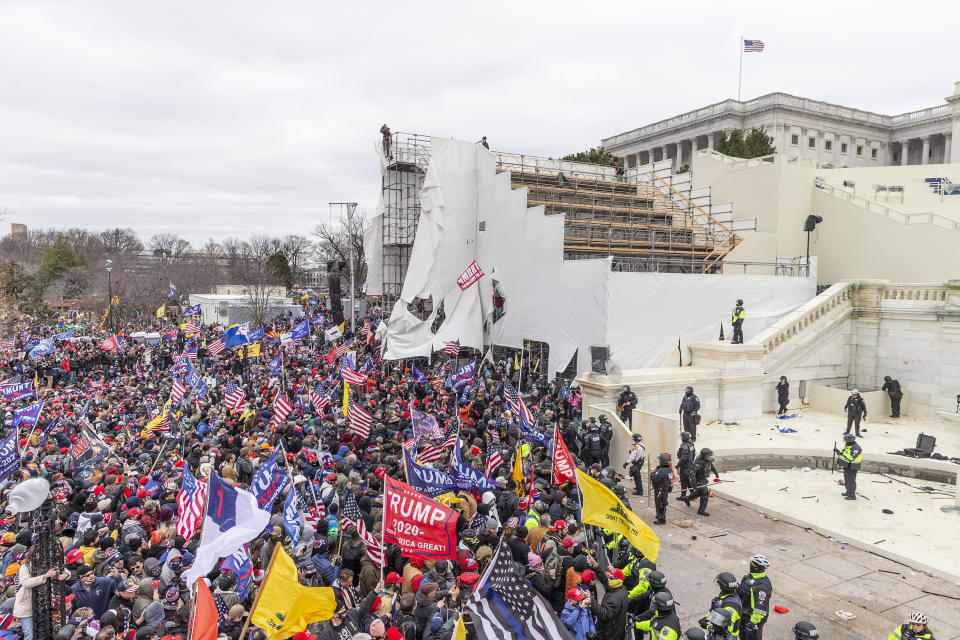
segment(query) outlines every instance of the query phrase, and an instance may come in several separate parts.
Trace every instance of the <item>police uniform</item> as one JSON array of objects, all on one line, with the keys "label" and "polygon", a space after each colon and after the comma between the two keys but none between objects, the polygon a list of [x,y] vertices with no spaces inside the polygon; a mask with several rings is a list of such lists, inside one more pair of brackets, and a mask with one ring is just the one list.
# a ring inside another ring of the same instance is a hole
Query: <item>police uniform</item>
[{"label": "police uniform", "polygon": [[772,592],[772,584],[764,571],[747,573],[741,580],[738,592],[738,596],[742,606],[742,614],[740,618],[740,636],[742,640],[762,640],[763,628],[768,617]]},{"label": "police uniform", "polygon": [[898,381],[886,375],[882,390],[888,393],[891,409],[891,413],[890,417],[895,418],[900,417],[900,404],[903,395],[899,381]]},{"label": "police uniform", "polygon": [[698,397],[692,391],[690,395],[685,395],[682,399],[679,411],[682,417],[683,430],[690,433],[694,442],[696,439],[696,431],[697,427],[696,420],[696,415],[700,408],[700,403]]},{"label": "police uniform", "polygon": [[665,612],[663,611],[657,611],[654,617],[648,620],[636,621],[634,624],[637,630],[649,632],[651,640],[678,640],[680,637],[680,624],[679,619],[674,611]]},{"label": "police uniform", "polygon": [[711,610],[718,609],[725,609],[731,613],[731,619],[730,624],[725,630],[727,634],[730,638],[739,638],[740,634],[740,622],[742,615],[742,604],[737,593],[722,593],[711,601]]},{"label": "police uniform", "polygon": [[693,498],[699,497],[699,507],[697,513],[705,516],[709,515],[706,511],[710,494],[707,477],[711,472],[718,478],[718,472],[713,462],[703,457],[703,450],[700,455],[694,462],[694,480],[696,485],[696,489],[692,490],[686,500],[688,506]]},{"label": "police uniform", "polygon": [[685,496],[688,490],[692,491],[694,487],[693,468],[696,457],[696,451],[695,446],[692,442],[682,442],[678,450],[677,455],[676,467],[681,486],[681,495],[678,500]]},{"label": "police uniform", "polygon": [[637,397],[635,393],[631,391],[628,386],[621,392],[617,403],[620,420],[626,423],[632,428],[632,418],[633,410],[637,404]]},{"label": "police uniform", "polygon": [[863,398],[858,394],[851,394],[845,404],[844,409],[847,413],[847,424],[845,433],[850,433],[851,425],[855,425],[855,435],[860,438],[860,425],[861,419],[867,417],[867,410]]},{"label": "police uniform", "polygon": [[734,307],[732,314],[733,336],[731,342],[733,344],[743,344],[743,338],[742,325],[745,318],[745,310],[741,303]]},{"label": "police uniform", "polygon": [[600,462],[602,458],[603,440],[596,425],[593,425],[584,437],[583,456],[584,461],[587,466]]},{"label": "police uniform", "polygon": [[844,495],[848,499],[856,499],[856,478],[862,462],[862,448],[856,441],[852,440],[845,444],[838,456],[843,472],[846,491]]},{"label": "police uniform", "polygon": [[669,465],[659,465],[651,474],[650,481],[652,489],[654,493],[654,501],[656,509],[656,523],[663,524],[666,522],[665,517],[668,499],[668,494],[672,489],[672,474]]},{"label": "police uniform", "polygon": [[624,466],[629,465],[629,472],[635,483],[635,493],[642,496],[643,495],[642,474],[642,469],[645,457],[645,448],[641,442],[635,442],[633,450],[631,451],[630,456]]}]

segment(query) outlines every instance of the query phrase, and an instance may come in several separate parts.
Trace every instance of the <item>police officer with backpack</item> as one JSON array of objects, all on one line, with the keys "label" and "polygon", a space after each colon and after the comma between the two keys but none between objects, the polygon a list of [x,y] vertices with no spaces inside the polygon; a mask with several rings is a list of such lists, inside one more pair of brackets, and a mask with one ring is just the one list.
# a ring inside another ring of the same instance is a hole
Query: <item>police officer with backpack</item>
[{"label": "police officer with backpack", "polygon": [[585,465],[589,467],[593,464],[601,462],[602,458],[603,442],[599,427],[596,423],[590,422],[586,425],[588,430],[583,439],[583,445],[582,452]]},{"label": "police officer with backpack", "polygon": [[642,437],[639,433],[633,435],[634,446],[627,461],[623,463],[623,468],[630,466],[629,474],[633,477],[635,485],[634,495],[643,495],[642,472],[645,456],[645,448],[642,442]]},{"label": "police officer with backpack", "polygon": [[696,451],[690,432],[682,431],[681,436],[682,442],[677,452],[676,469],[681,485],[681,493],[677,500],[682,502],[687,493],[688,489],[692,491],[694,488],[693,468],[696,457]]},{"label": "police officer with backpack", "polygon": [[697,396],[695,395],[691,386],[686,386],[679,410],[682,420],[682,426],[684,431],[689,432],[693,441],[696,441],[696,431],[699,420],[698,412],[700,408],[700,402]]},{"label": "police officer with backpack", "polygon": [[658,456],[658,467],[651,474],[650,481],[653,493],[656,510],[656,518],[653,524],[666,524],[665,516],[668,500],[668,494],[672,489],[672,472],[670,468],[671,461],[669,454],[663,453]]},{"label": "police officer with backpack", "polygon": [[694,477],[696,489],[692,490],[688,496],[684,498],[684,501],[689,507],[692,499],[699,497],[699,506],[697,514],[703,516],[707,516],[711,515],[705,510],[708,504],[710,493],[707,476],[712,472],[716,478],[719,478],[718,472],[714,464],[712,450],[708,448],[703,448],[694,463]]}]

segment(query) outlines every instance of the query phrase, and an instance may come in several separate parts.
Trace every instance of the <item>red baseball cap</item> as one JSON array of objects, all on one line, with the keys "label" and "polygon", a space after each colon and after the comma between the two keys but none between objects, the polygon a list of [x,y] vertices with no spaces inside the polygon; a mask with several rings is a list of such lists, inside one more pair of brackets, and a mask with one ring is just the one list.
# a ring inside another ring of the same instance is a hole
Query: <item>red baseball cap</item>
[{"label": "red baseball cap", "polygon": [[78,549],[74,549],[67,552],[65,557],[65,561],[68,565],[78,561],[83,560],[84,553]]},{"label": "red baseball cap", "polygon": [[611,579],[624,580],[624,575],[621,569],[613,567],[606,571],[606,576]]},{"label": "red baseball cap", "polygon": [[406,580],[396,572],[390,572],[385,579],[386,584],[401,584]]},{"label": "red baseball cap", "polygon": [[565,520],[558,519],[553,523],[552,531],[558,531],[567,528],[567,524]]},{"label": "red baseball cap", "polygon": [[568,591],[566,596],[567,600],[572,600],[578,602],[584,600],[586,596],[583,591],[578,588],[574,587]]}]

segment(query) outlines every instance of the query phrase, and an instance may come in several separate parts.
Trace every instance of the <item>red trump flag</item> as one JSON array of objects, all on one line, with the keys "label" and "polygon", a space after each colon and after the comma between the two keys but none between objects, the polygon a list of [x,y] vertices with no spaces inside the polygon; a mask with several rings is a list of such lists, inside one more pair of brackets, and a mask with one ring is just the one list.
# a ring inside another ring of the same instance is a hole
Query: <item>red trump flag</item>
[{"label": "red trump flag", "polygon": [[575,481],[575,463],[560,434],[559,426],[555,424],[553,460],[554,485],[559,485],[567,481]]},{"label": "red trump flag", "polygon": [[415,556],[430,560],[455,559],[457,541],[456,532],[457,512],[421,494],[405,483],[385,476],[383,541],[398,545],[406,556]]}]

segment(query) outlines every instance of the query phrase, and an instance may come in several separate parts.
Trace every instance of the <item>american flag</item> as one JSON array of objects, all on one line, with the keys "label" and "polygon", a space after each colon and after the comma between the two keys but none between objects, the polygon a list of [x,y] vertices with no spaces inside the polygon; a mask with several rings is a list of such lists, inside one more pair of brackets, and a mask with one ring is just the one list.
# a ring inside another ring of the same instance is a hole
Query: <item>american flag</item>
[{"label": "american flag", "polygon": [[762,52],[764,49],[764,45],[763,41],[759,40],[752,40],[745,39],[743,42],[743,52]]},{"label": "american flag", "polygon": [[488,446],[486,463],[484,473],[485,476],[491,477],[494,470],[503,463],[503,460],[498,446],[492,443]]},{"label": "american flag", "polygon": [[460,344],[459,339],[455,341],[449,341],[445,342],[444,350],[444,354],[448,356],[455,357],[459,355],[460,348]]},{"label": "american flag", "polygon": [[0,339],[0,350],[13,350],[15,346],[15,338],[9,338],[7,339]]},{"label": "american flag", "polygon": [[350,348],[355,340],[351,339],[338,346],[331,351],[327,356],[328,362],[332,363],[339,357],[345,354]]},{"label": "american flag", "polygon": [[285,420],[292,410],[292,406],[284,393],[278,391],[274,405],[274,414],[270,424],[274,430],[279,424]]},{"label": "american flag", "polygon": [[229,611],[224,602],[220,594],[217,593],[213,594],[214,601],[218,614],[218,620],[221,621],[226,620],[229,616]]},{"label": "american flag", "polygon": [[421,452],[417,454],[417,460],[421,463],[430,463],[438,461],[442,455],[443,447],[437,446],[426,446]]},{"label": "american flag", "polygon": [[523,637],[529,640],[572,640],[572,635],[560,621],[547,600],[526,581],[511,559],[510,549],[501,540],[489,567],[476,587],[474,596],[467,599],[465,609],[470,613],[477,640],[493,640],[501,638]]},{"label": "american flag", "polygon": [[189,468],[185,465],[183,469],[182,487],[178,493],[176,500],[178,507],[178,517],[176,525],[177,534],[188,540],[195,534],[198,526],[202,520],[207,489],[206,482],[198,482],[190,472]]},{"label": "american flag", "polygon": [[532,416],[520,397],[515,388],[508,382],[504,382],[504,388],[507,399],[514,415],[522,422],[531,427],[534,423]]},{"label": "american flag", "polygon": [[319,387],[309,390],[309,399],[314,408],[317,413],[323,413],[325,408],[331,405],[329,394],[324,394],[320,392]]},{"label": "american flag", "polygon": [[182,324],[182,328],[185,334],[198,334],[201,330],[200,326],[192,322]]},{"label": "american flag", "polygon": [[366,323],[365,323],[360,332],[362,336],[367,337],[369,336],[370,332],[370,323],[368,322]]},{"label": "american flag", "polygon": [[348,409],[349,426],[348,430],[359,435],[364,439],[368,439],[370,434],[370,430],[372,423],[372,417],[355,402],[350,402]]},{"label": "american flag", "polygon": [[139,379],[143,379],[144,377],[144,372],[140,363],[138,362],[136,365],[135,370],[135,374],[138,380]]},{"label": "american flag", "polygon": [[198,350],[197,342],[195,340],[191,340],[186,346],[182,356],[188,360],[192,360],[197,358]]},{"label": "american flag", "polygon": [[379,567],[384,567],[384,549],[372,534],[366,529],[366,525],[359,508],[354,494],[348,489],[340,500],[340,516],[339,521],[341,529],[345,529],[351,525],[355,526],[366,547],[368,554],[373,562]]},{"label": "american flag", "polygon": [[225,341],[222,337],[209,344],[207,348],[207,353],[212,356],[217,355],[224,350],[225,346]]},{"label": "american flag", "polygon": [[235,412],[240,410],[243,405],[245,397],[245,392],[232,381],[226,384],[225,389],[225,396],[224,401],[228,409]]},{"label": "american flag", "polygon": [[179,403],[183,397],[187,389],[187,388],[180,380],[175,380],[172,387],[171,394],[172,404],[175,405]]},{"label": "american flag", "polygon": [[452,425],[449,430],[446,438],[443,445],[444,448],[458,445],[459,441],[460,432],[459,425]]},{"label": "american flag", "polygon": [[365,384],[367,380],[367,376],[352,369],[345,367],[341,369],[341,374],[345,382],[356,385],[360,385]]}]

